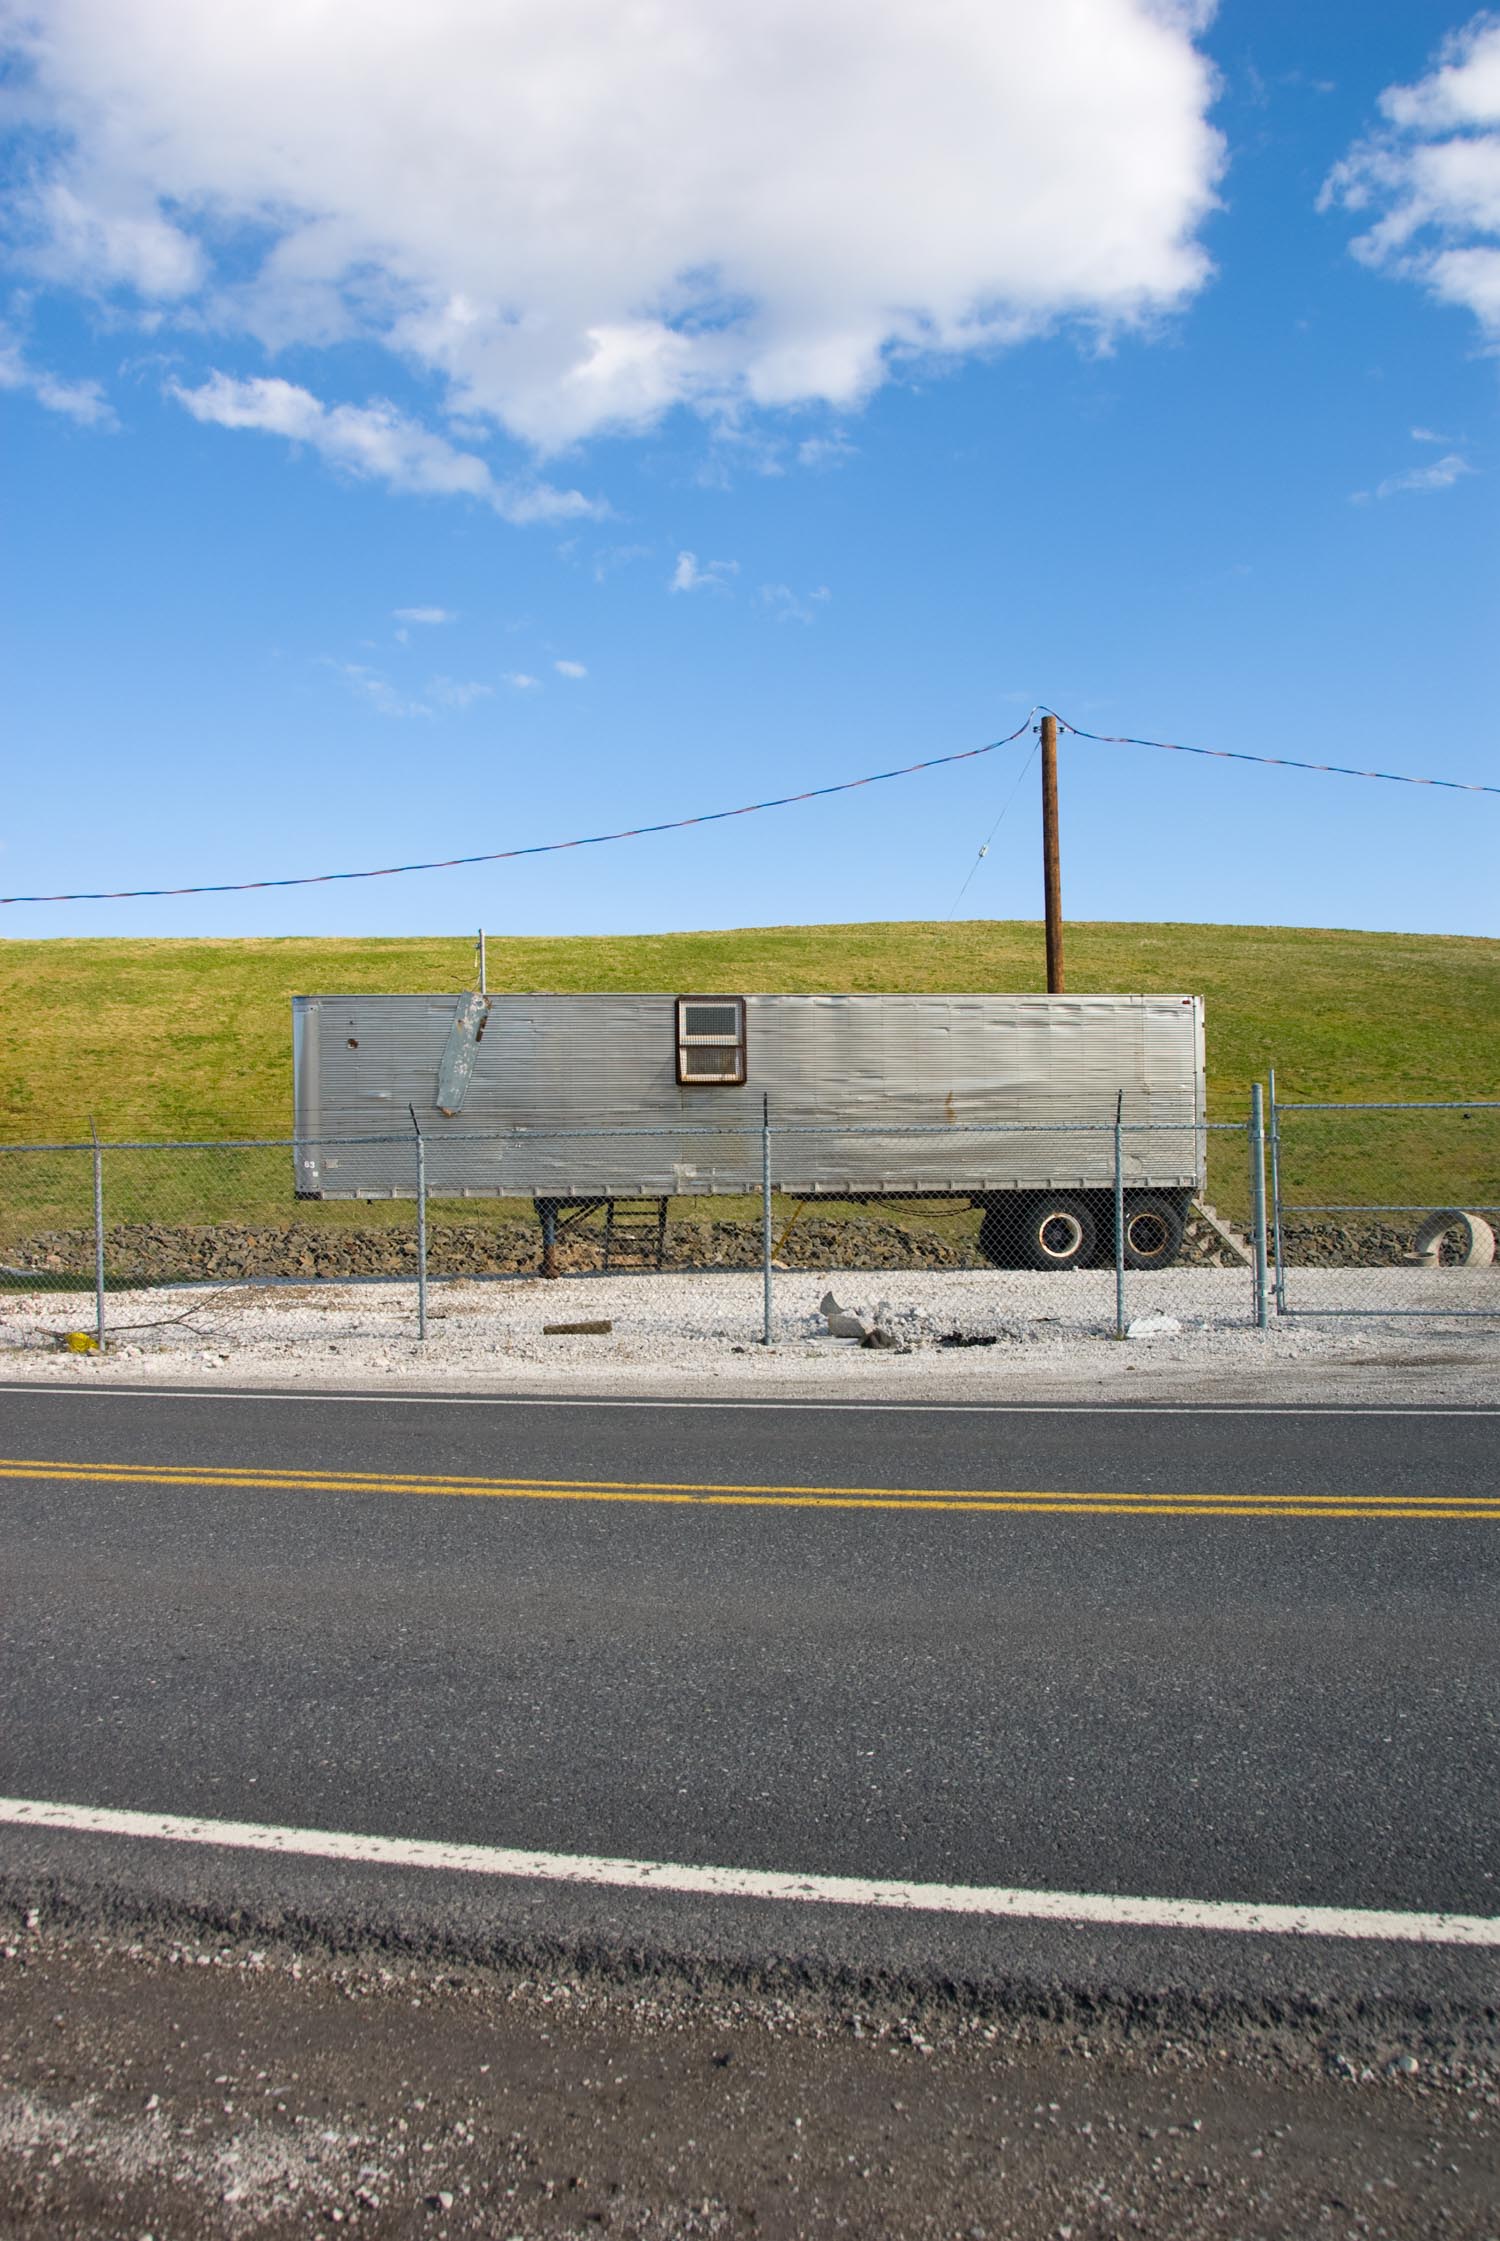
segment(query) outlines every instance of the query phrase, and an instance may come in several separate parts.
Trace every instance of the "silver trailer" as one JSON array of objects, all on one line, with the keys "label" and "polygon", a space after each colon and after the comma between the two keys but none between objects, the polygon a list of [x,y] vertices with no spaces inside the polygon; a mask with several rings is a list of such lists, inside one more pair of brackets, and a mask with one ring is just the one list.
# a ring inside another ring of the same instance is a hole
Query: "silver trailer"
[{"label": "silver trailer", "polygon": [[1113,1235],[1114,1120],[1126,1120],[1127,1238],[1135,1265],[1163,1265],[1176,1255],[1189,1202],[1204,1186],[1203,1001],[1192,996],[519,994],[305,996],[293,999],[297,1193],[316,1199],[412,1195],[411,1116],[426,1140],[428,1187],[433,1196],[534,1198],[550,1241],[559,1208],[657,1199],[700,1195],[756,1193],[761,1188],[764,1115],[773,1123],[776,1189],[800,1198],[952,1197],[985,1208],[979,1244],[990,1260],[1041,1266],[1077,1265]]}]

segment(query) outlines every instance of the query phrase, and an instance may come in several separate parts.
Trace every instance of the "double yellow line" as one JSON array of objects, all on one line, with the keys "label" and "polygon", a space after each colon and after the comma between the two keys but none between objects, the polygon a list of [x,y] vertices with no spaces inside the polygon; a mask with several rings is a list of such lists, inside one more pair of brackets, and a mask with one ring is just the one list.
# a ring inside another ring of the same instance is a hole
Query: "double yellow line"
[{"label": "double yellow line", "polygon": [[301,1493],[821,1510],[924,1511],[994,1514],[1278,1519],[1419,1520],[1434,1522],[1500,1522],[1500,1495],[1438,1496],[1168,1494],[804,1486],[521,1479],[123,1463],[87,1464],[48,1460],[0,1459],[0,1480]]}]

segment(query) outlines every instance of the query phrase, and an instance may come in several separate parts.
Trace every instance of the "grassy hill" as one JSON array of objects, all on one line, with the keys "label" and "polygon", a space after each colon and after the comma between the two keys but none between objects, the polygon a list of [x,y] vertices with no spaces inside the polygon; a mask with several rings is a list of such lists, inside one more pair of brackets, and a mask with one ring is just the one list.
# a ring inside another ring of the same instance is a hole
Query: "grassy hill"
[{"label": "grassy hill", "polygon": [[[58,941],[0,942],[0,1142],[77,1140],[93,1113],[104,1138],[285,1135],[291,1124],[290,997],[296,993],[457,990],[472,984],[474,958],[468,938]],[[1274,927],[1160,923],[1076,924],[1067,929],[1068,986],[1074,991],[1185,992],[1206,996],[1210,1108],[1217,1117],[1240,1118],[1249,1081],[1274,1062],[1285,1097],[1402,1098],[1500,1096],[1500,940]],[[490,988],[771,991],[1036,990],[1043,984],[1041,929],[1032,923],[984,921],[769,928],[627,937],[491,939]]]}]

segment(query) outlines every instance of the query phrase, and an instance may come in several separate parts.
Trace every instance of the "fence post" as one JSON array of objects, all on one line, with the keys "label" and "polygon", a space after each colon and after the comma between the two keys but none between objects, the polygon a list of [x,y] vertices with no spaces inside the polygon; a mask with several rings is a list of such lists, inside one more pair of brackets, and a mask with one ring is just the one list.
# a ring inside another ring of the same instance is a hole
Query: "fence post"
[{"label": "fence post", "polygon": [[1114,1245],[1116,1312],[1116,1338],[1123,1339],[1126,1333],[1125,1310],[1125,1255],[1126,1239],[1124,1213],[1123,1138],[1122,1118],[1123,1091],[1118,1091],[1114,1130]]},{"label": "fence post", "polygon": [[1254,1265],[1255,1322],[1260,1329],[1268,1327],[1265,1162],[1265,1137],[1262,1084],[1256,1082],[1251,1085],[1249,1132],[1250,1180]]},{"label": "fence post", "polygon": [[416,1142],[417,1244],[418,1342],[426,1342],[428,1335],[427,1288],[427,1199],[425,1142],[413,1107],[409,1106]]},{"label": "fence post", "polygon": [[100,1353],[106,1350],[105,1303],[105,1251],[102,1149],[93,1115],[89,1121],[92,1143],[94,1241],[94,1266],[96,1321],[96,1342]]},{"label": "fence post", "polygon": [[762,1343],[768,1347],[773,1343],[773,1269],[772,1262],[773,1242],[771,1136],[769,1116],[769,1096],[766,1092],[763,1097],[762,1162],[763,1327]]},{"label": "fence post", "polygon": [[1279,1111],[1277,1102],[1275,1068],[1269,1068],[1269,1136],[1271,1183],[1271,1216],[1274,1247],[1274,1298],[1278,1316],[1286,1314],[1285,1265],[1281,1219],[1281,1186],[1279,1152]]}]

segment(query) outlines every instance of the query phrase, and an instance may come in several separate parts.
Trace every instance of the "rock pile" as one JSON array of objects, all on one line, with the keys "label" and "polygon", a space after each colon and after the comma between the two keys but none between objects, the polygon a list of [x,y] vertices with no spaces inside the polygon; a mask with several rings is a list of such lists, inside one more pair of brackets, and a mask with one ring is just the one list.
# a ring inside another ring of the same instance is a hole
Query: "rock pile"
[{"label": "rock pile", "polygon": [[[304,1279],[416,1274],[415,1233],[405,1230],[323,1230],[302,1223],[282,1226],[225,1223],[210,1225],[130,1224],[105,1232],[105,1268],[111,1283],[149,1285],[172,1282],[220,1282],[259,1277]],[[43,1233],[19,1245],[9,1245],[0,1257],[12,1271],[79,1278],[93,1276],[93,1233],[76,1230]]]},{"label": "rock pile", "polygon": [[[1414,1242],[1421,1215],[1414,1215],[1407,1220],[1394,1222],[1371,1219],[1341,1223],[1324,1221],[1283,1225],[1283,1250],[1287,1266],[1339,1268],[1395,1268],[1413,1264]],[[1462,1257],[1451,1241],[1445,1240],[1439,1256],[1442,1264],[1451,1265]]]},{"label": "rock pile", "polygon": [[[276,1279],[302,1281],[416,1277],[415,1218],[408,1225],[358,1228],[311,1223],[121,1224],[105,1232],[106,1271],[114,1285]],[[944,1231],[918,1220],[868,1217],[832,1218],[808,1213],[776,1245],[776,1265],[787,1269],[958,1270],[985,1267],[977,1251],[977,1220]],[[430,1223],[427,1264],[433,1277],[536,1273],[542,1257],[537,1223]],[[678,1220],[668,1227],[663,1267],[673,1271],[758,1268],[764,1251],[760,1223],[752,1220]],[[93,1232],[77,1229],[41,1233],[0,1250],[4,1271],[73,1285],[93,1275]],[[604,1227],[594,1220],[559,1227],[557,1258],[562,1273],[596,1272],[604,1266]],[[1195,1216],[1188,1223],[1181,1259],[1189,1267],[1230,1267],[1236,1261],[1211,1225]],[[620,1270],[654,1265],[654,1238],[644,1257],[632,1239],[616,1239],[610,1265]]]},{"label": "rock pile", "polygon": [[[416,1228],[325,1228],[302,1221],[287,1225],[124,1225],[106,1231],[105,1254],[108,1279],[119,1285],[276,1279],[415,1278]],[[972,1242],[893,1222],[810,1220],[799,1223],[778,1251],[778,1263],[790,1267],[848,1266],[872,1269],[959,1269],[976,1264]],[[537,1272],[541,1262],[540,1232],[536,1224],[434,1224],[428,1232],[428,1267],[433,1277]],[[665,1269],[755,1268],[764,1250],[758,1222],[677,1223],[667,1230]],[[93,1277],[93,1236],[88,1230],[46,1232],[4,1249],[0,1261],[14,1274],[79,1282]],[[598,1271],[605,1264],[602,1227],[564,1225],[559,1232],[557,1258],[562,1273]],[[643,1266],[641,1255],[617,1239],[610,1265],[622,1269]]]}]

